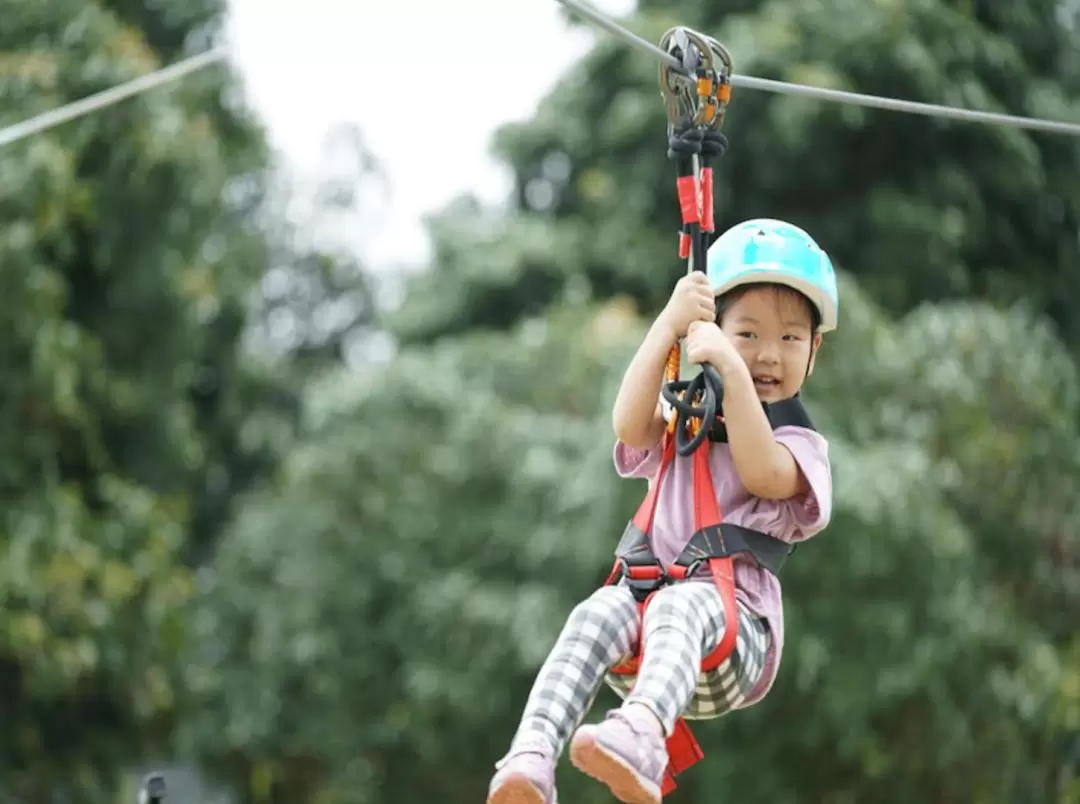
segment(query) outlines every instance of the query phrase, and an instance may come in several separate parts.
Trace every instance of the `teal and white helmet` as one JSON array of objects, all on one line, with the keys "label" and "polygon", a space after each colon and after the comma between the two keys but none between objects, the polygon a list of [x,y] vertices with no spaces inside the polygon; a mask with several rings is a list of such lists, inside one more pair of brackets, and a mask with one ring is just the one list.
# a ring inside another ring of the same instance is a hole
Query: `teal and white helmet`
[{"label": "teal and white helmet", "polygon": [[707,250],[707,272],[714,294],[718,296],[742,285],[760,282],[783,284],[801,292],[816,306],[821,318],[821,332],[836,329],[838,317],[838,291],[834,269],[828,256],[804,230],[784,221],[763,218],[745,221],[728,229]]}]

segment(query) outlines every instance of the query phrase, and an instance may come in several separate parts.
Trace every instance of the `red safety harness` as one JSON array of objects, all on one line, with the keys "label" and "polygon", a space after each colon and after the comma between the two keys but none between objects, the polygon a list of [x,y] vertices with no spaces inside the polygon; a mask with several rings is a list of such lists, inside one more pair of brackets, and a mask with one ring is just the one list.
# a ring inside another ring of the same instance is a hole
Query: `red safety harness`
[{"label": "red safety harness", "polygon": [[[656,478],[634,516],[627,526],[616,550],[615,564],[604,585],[625,583],[635,595],[642,618],[654,594],[665,585],[685,581],[706,567],[721,596],[725,617],[725,631],[718,645],[701,662],[701,672],[711,672],[727,660],[735,648],[739,621],[734,582],[734,556],[749,553],[758,565],[777,575],[793,548],[787,543],[761,532],[724,522],[713,483],[710,465],[710,450],[712,441],[726,441],[726,431],[718,419],[709,435],[692,453],[693,532],[686,546],[672,564],[665,569],[651,549],[649,538],[658,505],[660,490],[670,467],[677,458],[674,428],[669,428],[663,437],[661,462]],[[664,779],[663,792],[665,796],[675,788],[675,777],[703,758],[703,753],[684,719],[680,718],[667,742],[669,765]],[[814,429],[798,397],[764,407],[773,429],[790,424]],[[643,657],[640,639],[632,658],[609,671],[617,675],[637,675]]]}]

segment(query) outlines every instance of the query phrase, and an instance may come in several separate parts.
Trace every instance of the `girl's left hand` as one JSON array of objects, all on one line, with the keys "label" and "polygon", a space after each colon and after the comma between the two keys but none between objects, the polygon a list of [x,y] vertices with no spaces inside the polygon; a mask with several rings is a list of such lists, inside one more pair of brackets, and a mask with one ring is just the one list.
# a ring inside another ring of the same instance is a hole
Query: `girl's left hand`
[{"label": "girl's left hand", "polygon": [[728,337],[715,322],[696,321],[689,326],[684,344],[688,361],[695,364],[709,363],[722,372],[735,361],[741,360],[733,344]]}]

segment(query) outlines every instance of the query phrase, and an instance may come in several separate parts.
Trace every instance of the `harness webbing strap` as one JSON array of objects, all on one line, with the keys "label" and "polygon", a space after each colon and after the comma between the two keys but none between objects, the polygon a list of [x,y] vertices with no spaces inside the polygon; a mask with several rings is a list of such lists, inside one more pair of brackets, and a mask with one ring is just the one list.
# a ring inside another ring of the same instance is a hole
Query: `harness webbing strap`
[{"label": "harness webbing strap", "polygon": [[708,443],[704,442],[694,453],[692,458],[693,506],[693,526],[695,532],[721,524],[722,519],[713,483],[709,461],[710,448]]},{"label": "harness webbing strap", "polygon": [[[717,647],[702,661],[701,668],[703,672],[710,672],[727,660],[735,647],[738,629],[738,613],[735,597],[734,570],[732,555],[720,556],[709,556],[707,564],[723,603],[725,623],[725,631]],[[696,449],[692,457],[693,508],[693,521],[695,533],[705,532],[709,529],[717,529],[723,521],[716,497],[709,460],[710,446],[707,441]],[[674,580],[684,580],[693,567],[682,565],[677,561],[666,573]]]},{"label": "harness webbing strap", "polygon": [[[711,447],[708,439],[701,444],[692,455],[693,521],[695,548],[685,551],[667,572],[652,553],[648,538],[653,524],[663,482],[675,457],[675,438],[665,432],[661,462],[656,478],[627,528],[617,550],[616,563],[606,583],[613,584],[625,577],[638,602],[639,613],[643,624],[646,609],[656,591],[670,580],[685,580],[705,561],[721,597],[725,618],[725,630],[717,647],[701,660],[701,672],[711,672],[728,659],[735,647],[738,633],[738,612],[735,595],[733,556],[701,555],[708,550],[708,534],[722,532],[722,514],[716,497],[709,460]],[[683,718],[679,718],[667,742],[669,765],[665,773],[662,790],[664,796],[676,788],[675,777],[703,758],[703,752]],[[643,659],[643,642],[640,629],[634,657],[610,671],[618,675],[636,675]]]},{"label": "harness webbing strap", "polygon": [[[773,430],[786,426],[794,426],[812,430],[816,430],[797,394],[792,398],[773,403],[762,403],[763,409]],[[721,408],[718,412],[718,417],[709,431],[710,440],[720,443],[725,443],[729,440],[726,427],[722,419],[722,402]]]},{"label": "harness webbing strap", "polygon": [[650,533],[658,503],[659,495],[662,484],[668,469],[672,463],[675,456],[675,440],[665,433],[660,467],[655,481],[649,489],[632,520],[632,524],[645,534]]}]

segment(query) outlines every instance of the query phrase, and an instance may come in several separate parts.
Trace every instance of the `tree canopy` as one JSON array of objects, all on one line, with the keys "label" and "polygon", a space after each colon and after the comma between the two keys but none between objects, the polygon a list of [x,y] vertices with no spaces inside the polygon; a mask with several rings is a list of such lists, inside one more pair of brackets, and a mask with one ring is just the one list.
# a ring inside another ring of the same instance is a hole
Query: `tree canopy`
[{"label": "tree canopy", "polygon": [[[464,196],[431,221],[435,257],[386,316],[374,304],[380,280],[319,226],[374,178],[367,161],[324,182],[308,217],[289,211],[296,189],[279,171],[235,74],[215,70],[0,150],[3,377],[0,466],[6,491],[0,654],[6,771],[0,790],[31,804],[52,800],[59,783],[75,804],[111,801],[118,772],[136,758],[174,753],[226,782],[243,804],[370,804],[402,800],[478,801],[511,736],[532,679],[570,608],[604,579],[615,543],[644,486],[614,477],[609,406],[625,364],[683,268],[676,256],[677,204],[654,62],[603,37],[524,122],[503,128],[492,147],[516,178],[507,209],[488,209]],[[1080,254],[1080,140],[738,91],[728,116],[729,155],[717,167],[718,228],[755,216],[783,217],[811,231],[842,270],[840,329],[829,337],[805,394],[815,424],[829,439],[836,484],[834,522],[784,568],[787,646],[777,686],[761,705],[696,729],[707,759],[682,778],[672,804],[713,801],[733,789],[744,802],[1080,802],[1080,645],[1072,614],[1080,608],[1080,334],[1069,307]],[[653,41],[676,22],[715,33],[733,49],[739,73],[1014,113],[1080,120],[1080,11],[1061,3],[910,2],[646,0],[626,23]],[[0,127],[143,73],[201,47],[221,25],[221,3],[52,1],[11,7],[0,30]],[[586,804],[609,800],[593,783],[561,769],[561,798]],[[372,333],[395,340],[392,360],[352,346]],[[361,153],[348,131],[336,142]]]},{"label": "tree canopy", "polygon": [[[197,590],[192,571],[210,556],[222,526],[233,516],[237,495],[275,464],[272,422],[288,428],[296,396],[286,379],[244,353],[243,337],[273,305],[257,294],[269,265],[291,266],[301,276],[322,257],[267,226],[264,217],[277,215],[272,164],[262,127],[243,103],[235,76],[208,71],[9,146],[0,152],[0,245],[3,401],[0,417],[0,474],[4,487],[4,611],[0,618],[0,657],[6,766],[3,785],[23,802],[49,801],[59,781],[73,801],[99,802],[114,786],[116,768],[144,754],[169,750],[178,709],[180,671],[186,660],[186,606]],[[223,3],[53,2],[6,7],[0,33],[0,125],[13,123],[142,75],[200,48],[220,25]]]}]

